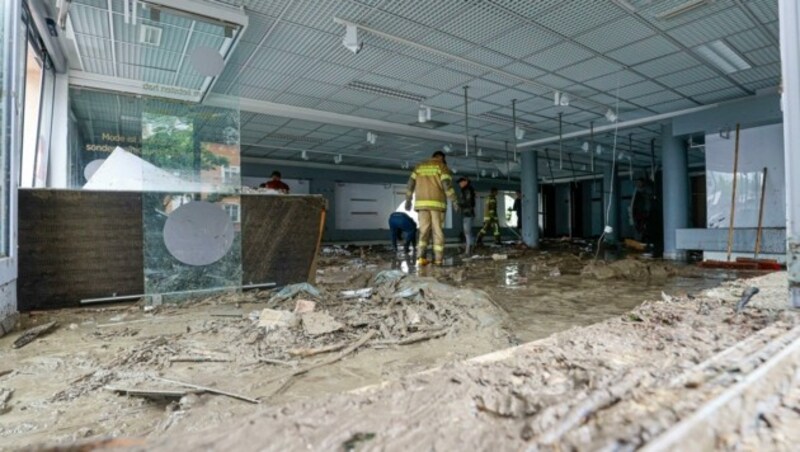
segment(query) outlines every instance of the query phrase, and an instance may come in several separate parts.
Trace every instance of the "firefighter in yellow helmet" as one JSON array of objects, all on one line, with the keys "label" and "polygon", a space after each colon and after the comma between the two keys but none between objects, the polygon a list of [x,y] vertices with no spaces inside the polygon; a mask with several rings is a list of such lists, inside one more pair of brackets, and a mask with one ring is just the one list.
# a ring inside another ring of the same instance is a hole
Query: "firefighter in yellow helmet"
[{"label": "firefighter in yellow helmet", "polygon": [[501,244],[501,236],[499,226],[499,221],[497,209],[497,202],[498,188],[492,187],[489,196],[487,197],[484,212],[484,224],[477,237],[477,243],[482,245],[482,239],[487,233],[492,232],[496,243]]},{"label": "firefighter in yellow helmet", "polygon": [[417,249],[419,257],[418,263],[422,266],[427,265],[426,252],[433,234],[434,264],[439,265],[443,264],[445,239],[443,230],[443,226],[448,197],[453,204],[455,211],[459,209],[455,192],[452,183],[452,175],[446,164],[444,152],[438,151],[433,154],[432,158],[416,166],[409,179],[406,194],[405,210],[410,211],[412,207],[412,199],[416,192],[416,199],[413,205],[418,214],[420,231]]}]

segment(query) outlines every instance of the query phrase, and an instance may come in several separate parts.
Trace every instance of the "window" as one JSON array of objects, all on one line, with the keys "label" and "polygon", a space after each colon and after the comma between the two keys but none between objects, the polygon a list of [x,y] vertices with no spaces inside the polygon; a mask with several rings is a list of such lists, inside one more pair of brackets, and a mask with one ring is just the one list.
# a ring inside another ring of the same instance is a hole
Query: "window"
[{"label": "window", "polygon": [[37,142],[42,95],[43,71],[42,61],[33,46],[29,43],[27,47],[26,56],[23,125],[23,144],[20,180],[20,186],[29,187],[33,186],[34,169],[37,150]]},{"label": "window", "polygon": [[241,210],[239,204],[230,204],[226,203],[222,205],[224,209],[228,214],[231,219],[234,223],[239,223],[241,220]]},{"label": "window", "polygon": [[239,166],[221,166],[222,176],[222,184],[226,185],[234,184],[239,185],[240,175],[241,171]]}]

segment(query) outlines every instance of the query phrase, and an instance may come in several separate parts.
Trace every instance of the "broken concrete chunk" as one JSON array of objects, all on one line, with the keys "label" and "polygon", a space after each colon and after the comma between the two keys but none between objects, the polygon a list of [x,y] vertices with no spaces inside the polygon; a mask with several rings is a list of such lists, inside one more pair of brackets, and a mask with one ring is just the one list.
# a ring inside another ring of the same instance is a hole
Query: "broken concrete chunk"
[{"label": "broken concrete chunk", "polygon": [[307,336],[316,336],[329,333],[340,330],[342,329],[344,325],[325,312],[309,312],[301,315],[303,329]]},{"label": "broken concrete chunk", "polygon": [[31,328],[25,331],[17,338],[13,344],[13,348],[20,348],[42,336],[47,334],[54,330],[59,325],[53,321],[42,325]]},{"label": "broken concrete chunk", "polygon": [[554,267],[549,273],[549,276],[552,277],[559,277],[562,275],[560,270],[558,267]]},{"label": "broken concrete chunk", "polygon": [[389,283],[393,283],[398,281],[404,278],[406,274],[399,270],[385,270],[377,274],[373,280],[373,285],[377,286]]},{"label": "broken concrete chunk", "polygon": [[356,290],[350,290],[343,291],[339,294],[343,299],[364,298],[368,298],[372,296],[373,288],[366,288],[362,289]]},{"label": "broken concrete chunk", "polygon": [[419,324],[421,320],[420,318],[420,314],[415,310],[411,307],[407,307],[405,315],[406,313],[407,324],[410,325],[415,325]]},{"label": "broken concrete chunk", "polygon": [[8,403],[14,393],[14,389],[0,388],[0,416],[11,409]]},{"label": "broken concrete chunk", "polygon": [[392,298],[411,298],[416,296],[420,294],[421,290],[422,289],[411,287],[413,288],[408,288],[398,292],[392,295]]},{"label": "broken concrete chunk", "polygon": [[277,310],[266,308],[261,311],[258,322],[258,326],[263,327],[268,331],[275,330],[273,329],[287,328],[295,322],[295,318],[294,314],[288,311]]},{"label": "broken concrete chunk", "polygon": [[494,254],[490,257],[495,261],[506,260],[508,259],[508,255],[506,254]]},{"label": "broken concrete chunk", "polygon": [[296,303],[294,311],[295,314],[302,314],[312,312],[314,311],[316,303],[310,300],[298,299]]}]

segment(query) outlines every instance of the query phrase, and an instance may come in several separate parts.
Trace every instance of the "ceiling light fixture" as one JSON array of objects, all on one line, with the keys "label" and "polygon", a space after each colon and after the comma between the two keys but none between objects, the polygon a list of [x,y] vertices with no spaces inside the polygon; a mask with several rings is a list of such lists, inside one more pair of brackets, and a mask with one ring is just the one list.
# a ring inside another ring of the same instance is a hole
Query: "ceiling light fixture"
[{"label": "ceiling light fixture", "polygon": [[309,158],[308,154],[306,150],[303,150],[301,153],[301,159],[308,162]]},{"label": "ceiling light fixture", "polygon": [[425,100],[425,97],[418,94],[378,85],[360,81],[351,81],[345,85],[346,88],[378,95],[413,101],[420,103]]},{"label": "ceiling light fixture", "polygon": [[442,147],[444,148],[442,148],[445,153],[448,154],[452,152],[452,146],[449,144],[447,144]]},{"label": "ceiling light fixture", "polygon": [[431,108],[424,105],[420,104],[418,112],[418,122],[421,123],[425,123],[431,120],[432,116],[431,115]]},{"label": "ceiling light fixture", "polygon": [[618,118],[617,114],[612,110],[608,109],[605,114],[605,118],[610,122],[613,123],[617,122]]},{"label": "ceiling light fixture", "polygon": [[339,155],[335,155],[333,160],[336,165],[341,164],[343,159],[342,154],[337,154]]},{"label": "ceiling light fixture", "polygon": [[729,74],[753,68],[748,62],[722,40],[718,40],[696,47],[695,51],[704,58],[711,64],[727,74]]},{"label": "ceiling light fixture", "polygon": [[349,50],[355,54],[358,54],[363,48],[363,42],[358,39],[358,28],[356,25],[347,23],[345,26],[345,35],[342,41],[343,45]]},{"label": "ceiling light fixture", "polygon": [[583,152],[588,152],[589,150],[589,146],[590,146],[588,142],[583,142],[581,148]]},{"label": "ceiling light fixture", "polygon": [[366,141],[372,145],[375,145],[377,140],[377,134],[373,132],[369,132],[368,130],[367,134]]},{"label": "ceiling light fixture", "polygon": [[671,20],[677,17],[687,13],[700,7],[714,2],[714,0],[690,0],[684,3],[666,11],[656,15],[656,18],[660,20]]},{"label": "ceiling light fixture", "polygon": [[524,139],[525,134],[525,130],[522,128],[518,126],[515,130],[515,136],[517,140],[521,140]]}]

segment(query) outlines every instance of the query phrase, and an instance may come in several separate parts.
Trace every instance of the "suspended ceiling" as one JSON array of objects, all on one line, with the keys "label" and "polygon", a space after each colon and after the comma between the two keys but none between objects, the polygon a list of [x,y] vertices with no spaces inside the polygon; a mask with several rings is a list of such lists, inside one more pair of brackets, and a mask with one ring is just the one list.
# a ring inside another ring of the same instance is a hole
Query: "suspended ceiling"
[{"label": "suspended ceiling", "polygon": [[[495,144],[514,140],[510,123],[512,98],[517,100],[517,118],[525,123],[526,140],[555,136],[559,131],[558,115],[563,114],[563,133],[589,128],[590,123],[607,124],[606,108],[619,109],[621,121],[749,96],[778,85],[780,74],[777,0],[714,0],[673,18],[658,17],[688,0],[630,0],[621,3],[608,0],[473,1],[315,0],[227,0],[221,3],[244,7],[250,22],[224,71],[212,89],[214,93],[405,125],[415,123],[420,102],[433,108],[432,118],[447,124],[436,130],[462,136],[464,132],[463,85],[469,85],[470,136],[478,135],[478,146],[495,159],[487,168],[505,161],[505,150]],[[241,134],[243,155],[299,160],[301,149],[323,151],[327,154],[306,154],[311,160],[331,161],[331,153],[343,153],[347,164],[397,168],[447,144],[463,152],[463,140],[443,141],[379,133],[376,145],[366,143],[366,130],[267,115],[243,112]],[[136,48],[136,44],[109,39],[107,0],[75,0],[70,13],[80,52],[112,76],[130,63],[114,59],[112,49]],[[160,52],[140,52],[131,64],[154,69],[131,73],[145,81],[184,80],[182,70],[173,67],[179,53],[169,53],[185,44],[185,32],[165,33]],[[632,133],[635,165],[650,165],[650,141],[660,135],[658,124],[621,131],[617,141],[625,151]],[[699,46],[721,40],[752,68],[727,74],[702,56]],[[341,44],[345,29],[333,17],[356,23],[377,32],[359,31],[365,48],[355,55]],[[413,94],[419,101],[360,91],[346,86],[355,81]],[[563,143],[580,169],[589,158],[579,150],[582,140]],[[553,106],[553,90],[565,92],[572,98],[569,107]],[[571,174],[569,167],[558,163],[556,176]],[[600,136],[596,139],[611,147],[614,136]],[[116,6],[122,0],[111,0],[113,18]],[[557,154],[557,143],[549,153]]]}]

